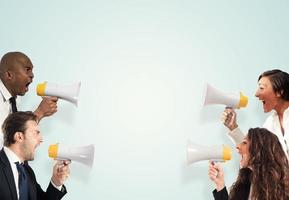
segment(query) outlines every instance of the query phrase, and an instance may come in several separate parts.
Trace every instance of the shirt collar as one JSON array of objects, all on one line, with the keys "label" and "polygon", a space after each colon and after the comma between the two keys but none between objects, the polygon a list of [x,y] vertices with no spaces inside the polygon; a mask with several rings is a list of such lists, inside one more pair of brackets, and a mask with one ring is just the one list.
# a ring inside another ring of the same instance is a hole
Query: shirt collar
[{"label": "shirt collar", "polygon": [[21,163],[20,159],[19,158],[12,150],[5,146],[4,147],[4,151],[7,156],[10,163],[14,163],[17,162]]},{"label": "shirt collar", "polygon": [[273,115],[276,116],[277,116],[277,111],[273,109],[272,112]]},{"label": "shirt collar", "polygon": [[3,83],[1,79],[0,82],[0,91],[4,100],[5,101],[9,100],[12,96],[7,89]]}]

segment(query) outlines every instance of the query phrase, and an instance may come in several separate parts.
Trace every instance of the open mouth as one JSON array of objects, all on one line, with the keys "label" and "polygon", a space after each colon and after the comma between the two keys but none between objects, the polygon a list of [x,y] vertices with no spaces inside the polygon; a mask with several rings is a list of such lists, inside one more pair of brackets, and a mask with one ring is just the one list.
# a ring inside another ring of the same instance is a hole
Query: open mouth
[{"label": "open mouth", "polygon": [[26,91],[28,91],[29,86],[31,83],[32,82],[28,82],[25,86]]},{"label": "open mouth", "polygon": [[266,102],[265,101],[265,100],[259,98],[259,102],[260,100],[264,106]]},{"label": "open mouth", "polygon": [[243,155],[241,156],[240,165],[242,167],[246,167],[247,165],[247,160],[245,155]]}]

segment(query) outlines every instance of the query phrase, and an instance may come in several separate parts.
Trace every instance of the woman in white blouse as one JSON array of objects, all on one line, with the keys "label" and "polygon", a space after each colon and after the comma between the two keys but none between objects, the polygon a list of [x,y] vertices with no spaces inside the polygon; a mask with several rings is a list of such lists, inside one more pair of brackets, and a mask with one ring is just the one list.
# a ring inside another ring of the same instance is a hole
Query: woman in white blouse
[{"label": "woman in white blouse", "polygon": [[[288,157],[289,141],[289,73],[276,69],[272,70],[266,71],[259,76],[258,81],[258,88],[255,94],[256,97],[262,102],[263,106],[264,113],[273,112],[266,120],[263,127],[266,128],[277,136],[281,144],[284,151]],[[231,108],[226,108],[222,116],[224,124],[230,130],[229,134],[235,142],[236,144],[240,143],[245,136],[239,128],[236,119],[236,112]]]}]

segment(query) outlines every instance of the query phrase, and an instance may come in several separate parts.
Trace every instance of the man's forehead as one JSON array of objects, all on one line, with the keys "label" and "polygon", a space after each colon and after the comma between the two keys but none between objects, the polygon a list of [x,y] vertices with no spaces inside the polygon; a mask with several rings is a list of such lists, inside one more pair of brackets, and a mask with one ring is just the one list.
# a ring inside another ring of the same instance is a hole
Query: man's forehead
[{"label": "man's forehead", "polygon": [[38,124],[36,121],[32,120],[28,120],[26,123],[26,127],[28,128],[39,129]]},{"label": "man's forehead", "polygon": [[33,65],[30,59],[26,56],[22,55],[18,55],[12,62],[13,62],[13,67],[15,64],[18,68],[20,64],[20,68],[21,66],[28,67],[33,67]]}]

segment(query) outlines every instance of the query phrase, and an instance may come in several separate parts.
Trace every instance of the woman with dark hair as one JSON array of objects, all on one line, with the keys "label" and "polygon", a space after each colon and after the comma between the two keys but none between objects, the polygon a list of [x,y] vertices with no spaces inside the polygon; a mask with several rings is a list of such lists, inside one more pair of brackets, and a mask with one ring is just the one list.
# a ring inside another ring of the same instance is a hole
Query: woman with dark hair
[{"label": "woman with dark hair", "polygon": [[[261,74],[258,79],[258,88],[255,95],[262,103],[264,112],[267,113],[273,111],[271,115],[267,118],[263,126],[269,130],[277,136],[281,144],[284,151],[288,157],[289,149],[289,74],[283,71],[276,69],[268,71]],[[244,135],[238,127],[236,120],[236,115],[235,111],[231,108],[226,108],[223,114],[223,121],[225,126],[229,128],[230,131],[229,134],[232,137],[236,144],[240,143],[244,137]]]},{"label": "woman with dark hair", "polygon": [[276,135],[264,128],[253,128],[255,129],[250,129],[247,135],[242,142],[237,145],[237,149],[241,157],[240,166],[241,168],[236,181],[230,189],[230,193],[228,195],[224,182],[224,174],[222,169],[220,163],[215,163],[217,164],[210,163],[209,170],[209,178],[216,184],[216,188],[213,192],[215,200],[248,200],[246,199],[255,200],[289,200],[289,166],[287,157]]}]

